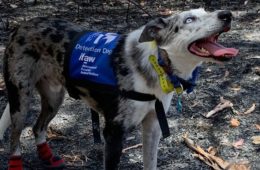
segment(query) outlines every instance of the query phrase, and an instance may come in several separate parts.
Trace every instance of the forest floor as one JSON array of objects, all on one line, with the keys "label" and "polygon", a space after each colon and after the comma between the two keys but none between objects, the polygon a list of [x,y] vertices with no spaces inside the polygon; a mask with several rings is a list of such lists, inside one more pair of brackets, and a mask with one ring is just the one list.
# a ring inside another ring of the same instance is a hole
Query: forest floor
[{"label": "forest floor", "polygon": [[[246,4],[239,1],[220,1],[223,3],[212,1],[206,8],[211,10],[218,9],[227,9],[232,10],[234,17],[231,31],[220,36],[220,40],[225,46],[238,48],[240,52],[233,60],[222,65],[216,64],[206,64],[202,66],[200,77],[197,83],[196,92],[192,95],[183,95],[183,113],[177,113],[175,109],[176,97],[172,102],[172,107],[167,115],[171,133],[170,137],[161,140],[159,145],[158,162],[158,169],[165,170],[206,170],[211,168],[202,161],[193,156],[193,151],[185,144],[182,136],[187,132],[192,140],[205,149],[212,147],[217,149],[217,155],[225,160],[235,163],[248,163],[252,170],[260,170],[260,145],[252,144],[252,136],[260,136],[260,111],[259,107],[260,97],[260,3],[252,0]],[[150,19],[150,14],[154,17],[175,13],[193,8],[205,7],[203,2],[198,0],[194,2],[190,0],[184,1],[153,1],[141,4],[137,6],[127,1],[91,1],[81,1],[80,5],[72,1],[38,1],[36,5],[31,1],[6,1],[0,1],[0,69],[2,69],[2,59],[9,34],[13,28],[28,19],[39,16],[55,16],[79,23],[91,30],[122,32],[128,32],[139,27],[144,24]],[[63,156],[67,164],[67,170],[98,170],[103,168],[102,144],[94,144],[89,109],[80,101],[76,101],[66,95],[64,102],[58,114],[50,124],[48,138],[50,144],[56,152]],[[28,126],[21,136],[21,144],[25,166],[25,170],[34,170],[43,169],[35,151],[34,139],[30,125],[35,121],[40,109],[39,95],[35,94],[26,124]],[[119,169],[126,170],[133,170],[142,169],[142,146],[123,152]],[[220,97],[232,101],[234,109],[245,113],[253,104],[257,105],[252,112],[246,115],[242,114],[236,114],[229,108],[219,112],[214,117],[206,118],[202,115],[213,109],[219,102]],[[0,141],[0,170],[6,169],[8,159],[9,141],[8,131],[3,141]],[[124,149],[141,143],[141,135],[140,126],[128,134],[124,143]],[[2,72],[0,72],[0,116],[7,103],[6,91],[1,89]],[[237,119],[241,124],[237,127],[231,127],[230,122],[232,118]]]}]

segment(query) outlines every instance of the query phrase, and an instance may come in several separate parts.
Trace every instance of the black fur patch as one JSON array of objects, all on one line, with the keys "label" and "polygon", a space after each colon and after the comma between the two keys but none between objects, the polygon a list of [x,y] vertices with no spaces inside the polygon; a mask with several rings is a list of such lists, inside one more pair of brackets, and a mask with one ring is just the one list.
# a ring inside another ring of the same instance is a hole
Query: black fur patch
[{"label": "black fur patch", "polygon": [[179,31],[179,27],[177,26],[176,25],[174,32],[177,33]]},{"label": "black fur patch", "polygon": [[[119,161],[120,161],[120,157],[122,153],[123,144],[122,144],[124,136],[124,129],[122,125],[112,122],[106,122],[106,125],[103,132],[106,143],[105,148],[105,163],[106,169],[117,169]],[[111,156],[112,155],[114,156]]]},{"label": "black fur patch", "polygon": [[48,34],[53,31],[53,29],[48,27],[49,28],[44,29],[44,30],[41,34],[43,35],[41,36],[46,36]]},{"label": "black fur patch", "polygon": [[9,78],[10,78],[10,75],[8,67],[8,58],[7,53],[4,59],[4,77],[6,85],[6,86],[8,93],[8,98],[10,106],[10,113],[11,115],[17,113],[15,112],[20,112],[20,104],[19,97],[20,99],[18,88]]},{"label": "black fur patch", "polygon": [[11,46],[9,49],[8,47],[8,54],[7,54],[7,50],[6,49],[5,55],[8,55],[9,53],[9,55],[13,55],[14,53],[13,49],[12,48]]},{"label": "black fur patch", "polygon": [[23,53],[28,55],[35,59],[37,62],[40,58],[40,54],[34,49],[33,48],[31,49],[26,48],[24,52]]},{"label": "black fur patch", "polygon": [[8,92],[8,98],[10,106],[10,114],[15,114],[16,112],[20,112],[20,99],[19,101],[20,96],[19,95],[17,86],[16,86],[10,81],[4,81],[6,82],[6,86],[8,86],[7,90]]},{"label": "black fur patch", "polygon": [[116,70],[117,68],[118,73],[123,76],[127,76],[129,74],[129,70],[124,64],[125,62],[123,56],[122,58],[123,49],[125,42],[125,37],[123,36],[118,43],[117,47],[114,50],[113,54],[112,54],[114,59],[114,63],[113,61],[112,65]]},{"label": "black fur patch", "polygon": [[47,17],[40,17],[33,19],[33,24],[35,27],[39,27],[37,26],[43,22],[43,21],[47,21]]},{"label": "black fur patch", "polygon": [[70,40],[75,39],[73,38],[77,36],[79,32],[75,31],[69,31],[68,34],[68,36]]},{"label": "black fur patch", "polygon": [[19,38],[18,36],[17,43],[22,46],[25,44],[25,37],[21,36]]},{"label": "black fur patch", "polygon": [[48,111],[49,113],[53,113],[54,112],[54,108],[49,104],[48,105]]},{"label": "black fur patch", "polygon": [[54,54],[54,52],[52,46],[49,46],[47,50],[47,51],[52,57]]},{"label": "black fur patch", "polygon": [[14,40],[14,38],[17,34],[18,30],[17,27],[15,30],[14,28],[12,35],[11,36],[11,40]]},{"label": "black fur patch", "polygon": [[61,63],[63,60],[63,53],[59,51],[57,51],[57,55],[56,58],[59,63]]},{"label": "black fur patch", "polygon": [[46,47],[46,43],[43,42],[42,45],[44,47]]},{"label": "black fur patch", "polygon": [[50,39],[53,41],[51,42],[57,43],[61,42],[64,37],[64,35],[57,32],[55,33],[57,34],[50,34]]},{"label": "black fur patch", "polygon": [[119,64],[119,74],[123,76],[127,76],[129,73],[129,69],[125,67],[121,64],[120,66]]},{"label": "black fur patch", "polygon": [[66,42],[63,44],[63,46],[65,49],[69,49],[70,47],[70,43]]},{"label": "black fur patch", "polygon": [[47,21],[49,19],[46,17],[39,17],[37,18],[41,21]]},{"label": "black fur patch", "polygon": [[23,87],[22,82],[19,82],[19,89],[22,89]]},{"label": "black fur patch", "polygon": [[108,92],[104,94],[104,91],[97,91],[91,90],[90,89],[89,94],[98,104],[98,106],[97,107],[102,109],[104,113],[105,120],[108,121],[112,121],[118,114],[118,103],[119,95],[118,93],[114,93]]},{"label": "black fur patch", "polygon": [[27,91],[26,94],[28,97],[30,95],[30,91]]},{"label": "black fur patch", "polygon": [[68,22],[61,20],[56,20],[53,22],[53,26],[59,30],[62,31],[60,30],[65,30],[67,28],[66,23]]},{"label": "black fur patch", "polygon": [[26,30],[30,29],[30,27],[28,26],[24,26],[25,31]]}]

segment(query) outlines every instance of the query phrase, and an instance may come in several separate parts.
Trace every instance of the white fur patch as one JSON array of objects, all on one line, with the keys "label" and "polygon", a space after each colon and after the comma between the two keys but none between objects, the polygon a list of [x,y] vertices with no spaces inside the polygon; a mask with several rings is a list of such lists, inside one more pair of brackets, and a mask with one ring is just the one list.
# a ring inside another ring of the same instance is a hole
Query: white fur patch
[{"label": "white fur patch", "polygon": [[4,135],[4,133],[8,127],[9,127],[11,123],[10,110],[9,103],[8,103],[0,120],[0,140],[2,140]]}]

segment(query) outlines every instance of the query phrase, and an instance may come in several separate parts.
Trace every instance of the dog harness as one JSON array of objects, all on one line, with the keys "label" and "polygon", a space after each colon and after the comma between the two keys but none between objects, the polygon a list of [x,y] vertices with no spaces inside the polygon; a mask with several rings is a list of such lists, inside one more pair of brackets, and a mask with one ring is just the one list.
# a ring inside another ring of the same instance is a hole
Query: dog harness
[{"label": "dog harness", "polygon": [[[116,33],[96,32],[83,32],[76,37],[72,44],[72,48],[68,50],[68,54],[65,59],[64,70],[66,80],[66,84],[69,95],[75,99],[79,99],[80,92],[74,87],[77,85],[84,87],[98,89],[102,91],[108,91],[113,93],[117,93],[122,97],[139,101],[155,101],[155,109],[162,133],[164,139],[170,135],[169,128],[162,102],[153,95],[134,91],[128,91],[123,89],[119,89],[117,85],[117,78],[116,78],[111,57],[113,57],[113,52],[122,36]],[[195,84],[186,81],[165,71],[164,62],[159,53],[158,54],[158,58],[155,56],[150,56],[149,59],[159,77],[162,89],[166,94],[174,90],[176,91],[179,96],[184,90],[191,88]],[[97,113],[91,110],[92,116],[92,124],[94,140],[96,142],[100,142],[99,118]],[[166,83],[165,87],[161,84],[164,84]]]},{"label": "dog harness", "polygon": [[117,82],[111,62],[112,53],[114,49],[117,45],[119,38],[120,40],[120,35],[116,33],[91,32],[85,33],[87,34],[82,35],[74,47],[72,51],[70,60],[69,65],[69,77],[75,80],[93,82],[99,84],[107,85],[112,86],[116,86]]}]

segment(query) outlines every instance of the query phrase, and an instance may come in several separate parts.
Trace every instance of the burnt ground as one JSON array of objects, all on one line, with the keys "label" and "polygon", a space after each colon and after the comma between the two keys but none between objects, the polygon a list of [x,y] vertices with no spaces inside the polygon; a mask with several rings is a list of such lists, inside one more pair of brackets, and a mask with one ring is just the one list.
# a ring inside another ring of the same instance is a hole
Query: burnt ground
[{"label": "burnt ground", "polygon": [[[2,58],[7,38],[11,30],[20,23],[37,16],[54,16],[64,18],[82,24],[93,30],[129,32],[145,23],[150,19],[149,14],[153,16],[160,16],[165,9],[171,9],[174,13],[191,8],[204,7],[211,10],[216,9],[231,9],[234,15],[233,29],[229,32],[222,35],[220,39],[225,46],[240,48],[240,54],[231,61],[222,65],[216,64],[203,64],[196,91],[193,95],[183,95],[183,113],[177,113],[175,109],[176,98],[173,99],[171,110],[168,114],[168,120],[172,136],[161,140],[159,147],[158,169],[167,170],[206,170],[211,168],[192,156],[192,152],[183,142],[182,135],[187,132],[194,141],[205,149],[212,146],[218,149],[218,154],[223,158],[232,162],[238,162],[245,161],[249,162],[252,170],[260,170],[260,146],[252,144],[251,136],[260,135],[260,131],[255,125],[260,123],[260,113],[259,109],[260,91],[260,2],[255,0],[247,3],[240,1],[205,1],[206,3],[199,1],[149,1],[142,6],[130,4],[125,1],[58,1],[39,1],[35,4],[30,0],[25,1],[5,0],[0,2],[0,69],[2,69]],[[66,96],[64,103],[55,119],[50,123],[49,142],[56,152],[63,156],[67,163],[67,169],[97,170],[102,168],[102,144],[98,145],[93,143],[90,116],[88,108],[82,103]],[[24,132],[21,138],[22,151],[26,169],[42,169],[41,164],[36,155],[33,135],[29,126]],[[244,111],[256,102],[256,109],[248,115],[236,115],[229,109],[225,109],[212,118],[206,119],[201,115],[207,112],[217,105],[221,96],[232,101],[236,110]],[[135,149],[131,149],[122,154],[120,169],[142,169],[142,151],[140,147]],[[4,140],[0,142],[0,169],[6,169],[8,157],[8,142],[9,136],[7,132]],[[129,133],[124,144],[124,148],[141,143],[140,126],[133,131]],[[39,97],[35,94],[27,121],[28,126],[33,123],[39,112]],[[7,101],[6,92],[0,90],[0,116],[3,111]],[[241,124],[236,128],[231,128],[229,122],[232,117],[237,118]],[[239,150],[230,144],[240,139],[244,139],[244,143]]]}]

